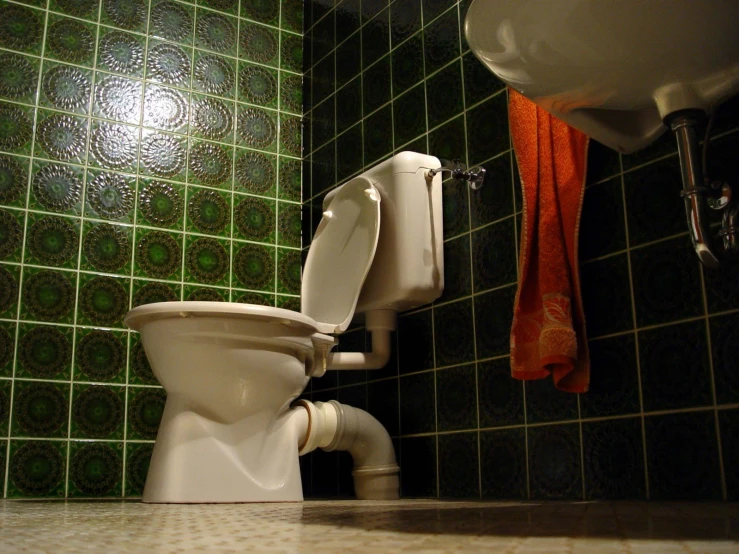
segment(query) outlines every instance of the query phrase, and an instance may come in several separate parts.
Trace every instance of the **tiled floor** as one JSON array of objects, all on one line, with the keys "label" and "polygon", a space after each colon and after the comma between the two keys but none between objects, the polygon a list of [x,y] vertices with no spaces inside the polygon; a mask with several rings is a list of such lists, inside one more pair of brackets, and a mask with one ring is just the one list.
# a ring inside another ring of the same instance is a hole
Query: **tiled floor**
[{"label": "tiled floor", "polygon": [[76,552],[87,551],[168,553],[173,552],[308,552],[335,553],[448,552],[535,553],[706,553],[739,553],[739,505],[712,503],[605,503],[489,503],[404,500],[395,502],[347,501],[306,502],[299,504],[205,505],[146,505],[138,502],[32,501],[3,501],[0,505],[1,552]]}]

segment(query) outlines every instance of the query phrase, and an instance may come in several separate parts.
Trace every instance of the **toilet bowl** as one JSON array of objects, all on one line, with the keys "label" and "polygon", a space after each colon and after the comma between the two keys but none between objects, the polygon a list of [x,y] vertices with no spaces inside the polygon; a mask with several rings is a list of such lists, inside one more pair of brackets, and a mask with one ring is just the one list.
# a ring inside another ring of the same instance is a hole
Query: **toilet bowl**
[{"label": "toilet bowl", "polygon": [[[258,502],[303,500],[298,456],[316,448],[348,450],[355,459],[354,476],[358,498],[397,498],[398,469],[390,439],[381,424],[364,411],[336,403],[312,403],[298,399],[311,377],[319,378],[329,369],[380,368],[386,364],[397,311],[434,301],[443,291],[443,273],[440,176],[429,178],[426,170],[439,167],[439,159],[405,151],[332,191],[324,200],[324,214],[309,249],[301,289],[301,312],[246,304],[211,302],[163,302],[136,307],[125,316],[126,325],[139,333],[153,372],[168,394],[149,469],[143,497],[144,502]],[[372,334],[372,353],[331,353],[339,334],[347,329],[356,313],[365,314],[367,328]]]}]

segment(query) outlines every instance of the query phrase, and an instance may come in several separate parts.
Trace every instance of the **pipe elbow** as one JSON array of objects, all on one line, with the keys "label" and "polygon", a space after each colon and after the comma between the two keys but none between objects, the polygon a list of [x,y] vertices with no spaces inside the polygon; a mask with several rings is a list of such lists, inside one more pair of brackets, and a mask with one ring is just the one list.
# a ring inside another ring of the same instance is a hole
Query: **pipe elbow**
[{"label": "pipe elbow", "polygon": [[390,359],[392,349],[391,342],[391,334],[396,328],[397,313],[391,310],[373,310],[366,313],[366,325],[371,334],[372,351],[368,353],[352,352],[345,352],[329,353],[326,368],[336,370],[347,370],[380,369],[386,366]]},{"label": "pipe elbow", "polygon": [[372,331],[372,352],[367,353],[351,352],[344,352],[330,353],[328,357],[327,368],[335,370],[381,369],[389,362],[391,351],[390,338],[391,336],[390,331]]},{"label": "pipe elbow", "polygon": [[333,401],[326,403],[311,403],[301,399],[300,403],[306,410],[308,415],[307,428],[300,446],[300,455],[305,454],[319,447],[327,451],[348,451],[352,456],[354,464],[353,472],[355,491],[358,499],[377,499],[386,500],[399,498],[399,468],[391,438],[382,424],[366,411]]}]

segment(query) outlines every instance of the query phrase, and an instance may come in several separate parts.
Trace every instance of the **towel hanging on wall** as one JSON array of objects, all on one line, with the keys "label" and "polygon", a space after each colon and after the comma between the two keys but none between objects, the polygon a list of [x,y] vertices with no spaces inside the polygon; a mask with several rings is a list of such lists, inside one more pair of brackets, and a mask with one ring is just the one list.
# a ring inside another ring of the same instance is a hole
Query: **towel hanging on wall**
[{"label": "towel hanging on wall", "polygon": [[588,143],[588,137],[559,120],[514,90],[509,89],[509,114],[511,134],[523,190],[523,218],[519,262],[519,277],[511,336],[511,364],[513,377],[524,380],[541,379],[551,375],[557,389],[570,392],[586,392],[589,385],[589,358],[579,279],[577,246],[580,218],[585,185]]}]

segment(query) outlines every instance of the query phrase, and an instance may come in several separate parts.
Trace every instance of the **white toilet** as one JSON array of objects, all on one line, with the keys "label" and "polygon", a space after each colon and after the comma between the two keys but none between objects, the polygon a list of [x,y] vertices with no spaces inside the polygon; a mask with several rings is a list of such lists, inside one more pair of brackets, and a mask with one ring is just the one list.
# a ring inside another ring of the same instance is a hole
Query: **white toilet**
[{"label": "white toilet", "polygon": [[[366,412],[333,402],[324,404],[301,401],[291,408],[311,377],[320,377],[328,369],[380,368],[387,363],[397,312],[434,301],[444,289],[441,176],[428,177],[426,171],[440,167],[438,158],[404,151],[332,191],[324,200],[324,214],[311,244],[303,273],[301,313],[265,306],[211,302],[164,302],[137,307],[126,314],[125,323],[139,333],[152,370],[168,394],[142,499],[146,502],[240,502],[299,501],[303,499],[298,456],[316,448],[349,450],[354,457],[355,489],[359,498],[397,498],[398,470],[391,441],[380,424]],[[372,353],[331,353],[337,335],[346,330],[356,313],[365,313],[367,329],[372,333]]]}]

